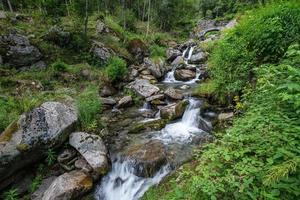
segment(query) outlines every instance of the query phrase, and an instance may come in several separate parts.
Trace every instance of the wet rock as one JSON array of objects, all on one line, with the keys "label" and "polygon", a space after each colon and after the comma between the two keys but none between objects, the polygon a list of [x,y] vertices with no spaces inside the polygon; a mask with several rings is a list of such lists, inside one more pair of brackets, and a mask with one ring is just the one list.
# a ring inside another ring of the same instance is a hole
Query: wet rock
[{"label": "wet rock", "polygon": [[183,81],[188,81],[193,79],[196,78],[196,72],[194,70],[184,69],[176,69],[174,75],[176,80]]},{"label": "wet rock", "polygon": [[43,200],[61,200],[78,199],[84,194],[91,190],[93,185],[93,181],[91,177],[85,173],[81,171],[71,171],[73,172],[65,173],[55,179],[44,193],[42,199]]},{"label": "wet rock", "polygon": [[158,93],[161,90],[158,87],[151,84],[150,83],[148,80],[140,79],[136,79],[135,81],[130,83],[127,87],[134,90],[136,93],[145,98],[146,98]]},{"label": "wet rock", "polygon": [[92,47],[90,51],[92,52],[92,54],[102,62],[106,62],[109,58],[117,54],[111,49],[107,47],[106,48],[104,44],[100,42],[94,41]]},{"label": "wet rock", "polygon": [[183,94],[179,91],[171,87],[170,87],[163,93],[170,98],[175,100],[179,100],[183,99]]},{"label": "wet rock", "polygon": [[144,59],[144,57],[148,56],[149,54],[148,48],[146,46],[144,42],[139,39],[134,39],[130,41],[129,40],[128,46],[127,48],[129,52],[133,55],[135,59],[138,63],[142,63]]},{"label": "wet rock", "polygon": [[122,98],[121,98],[118,103],[116,107],[119,108],[123,108],[129,106],[133,104],[133,100],[131,96],[126,96]]},{"label": "wet rock", "polygon": [[100,95],[101,97],[105,97],[112,96],[116,94],[117,94],[117,90],[113,87],[110,85],[105,85],[101,88]]},{"label": "wet rock", "polygon": [[201,64],[205,62],[207,57],[205,53],[203,52],[199,52],[197,53],[192,55],[188,62],[190,63],[188,64]]},{"label": "wet rock", "polygon": [[189,40],[179,46],[179,50],[182,51],[183,51],[189,47],[195,46],[198,44],[192,39]]},{"label": "wet rock", "polygon": [[161,130],[167,124],[168,120],[158,119],[153,119],[155,120],[150,120],[142,121],[132,124],[129,129],[129,133],[132,134],[137,134],[143,132],[147,132]]},{"label": "wet rock", "polygon": [[147,80],[151,83],[153,84],[158,82],[157,81],[157,80],[154,76],[150,75],[141,75],[140,78],[143,79]]},{"label": "wet rock", "polygon": [[29,66],[37,62],[41,59],[42,55],[39,50],[39,49],[34,46],[30,44],[30,42],[27,37],[24,36],[19,34],[8,34],[10,35],[5,35],[0,37],[0,50],[3,61],[3,63],[9,65],[9,66],[17,68]]},{"label": "wet rock", "polygon": [[178,56],[176,59],[175,58],[171,64],[171,66],[176,67],[180,65],[180,64],[184,64],[184,60],[182,56]]},{"label": "wet rock", "polygon": [[189,102],[187,101],[189,100],[184,100],[177,103],[170,104],[161,108],[160,111],[161,118],[164,119],[172,120],[177,119],[181,117],[182,117],[183,113],[184,113],[185,109]]},{"label": "wet rock", "polygon": [[181,91],[182,90],[186,90],[190,88],[191,87],[187,85],[184,85],[180,86]]},{"label": "wet rock", "polygon": [[74,108],[65,105],[58,102],[46,102],[39,107],[34,109],[31,111],[22,115],[18,121],[11,124],[0,136],[0,182],[10,176],[16,171],[41,159],[45,156],[46,151],[50,148],[56,148],[62,145],[67,138],[70,132],[74,130],[78,117]]},{"label": "wet rock", "polygon": [[103,97],[99,99],[101,103],[105,106],[113,106],[117,103],[116,102],[113,98],[103,98]]},{"label": "wet rock", "polygon": [[102,175],[107,173],[109,166],[108,162],[107,153],[108,153],[105,145],[99,135],[94,135],[82,132],[76,132],[71,134],[69,140],[69,144],[73,147],[80,153],[93,169],[97,174]]},{"label": "wet rock", "polygon": [[167,154],[164,146],[162,142],[158,140],[151,140],[145,144],[141,144],[133,146],[128,149],[126,153],[126,157],[133,160],[134,161],[135,171],[134,173],[138,176],[143,177],[152,177],[163,165],[167,163]]},{"label": "wet rock", "polygon": [[229,120],[230,119],[234,117],[234,113],[232,112],[228,112],[230,113],[222,113],[218,115],[218,120],[223,121]]},{"label": "wet rock", "polygon": [[168,62],[172,62],[178,57],[182,55],[182,52],[176,49],[170,48],[169,48],[166,53],[167,55],[167,60]]},{"label": "wet rock", "polygon": [[164,94],[156,94],[158,95],[154,95],[147,98],[146,99],[147,102],[150,102],[154,100],[163,100],[165,98]]},{"label": "wet rock", "polygon": [[45,179],[41,182],[41,184],[37,190],[31,195],[31,200],[41,200],[43,196],[43,195],[45,192],[56,178],[57,178],[56,176],[52,176],[50,177],[49,177]]},{"label": "wet rock", "polygon": [[211,132],[212,128],[212,124],[199,116],[200,118],[198,126],[198,128],[208,133]]}]

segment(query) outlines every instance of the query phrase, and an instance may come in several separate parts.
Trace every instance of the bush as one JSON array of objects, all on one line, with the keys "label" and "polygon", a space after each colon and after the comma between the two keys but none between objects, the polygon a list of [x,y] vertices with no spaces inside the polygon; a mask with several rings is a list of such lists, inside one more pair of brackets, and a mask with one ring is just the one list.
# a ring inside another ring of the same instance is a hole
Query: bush
[{"label": "bush", "polygon": [[126,62],[122,59],[118,57],[114,56],[116,57],[111,57],[108,61],[108,63],[106,67],[105,71],[109,79],[113,82],[115,82],[119,80],[122,80],[125,75],[127,72]]},{"label": "bush", "polygon": [[57,61],[51,65],[52,68],[54,72],[66,72],[68,71],[68,67],[70,67],[65,63],[60,60]]},{"label": "bush", "polygon": [[154,44],[156,45],[151,45],[150,48],[150,54],[152,58],[159,57],[166,57],[166,49],[165,47],[161,47],[161,46]]},{"label": "bush", "polygon": [[77,99],[77,107],[79,114],[79,119],[82,130],[83,129],[89,131],[90,127],[94,127],[94,126],[97,121],[96,119],[98,114],[101,113],[102,109],[101,110],[102,106],[100,100],[99,101],[98,89],[94,87],[90,87],[88,88],[82,92]]},{"label": "bush", "polygon": [[218,44],[216,48],[215,48],[209,61],[210,68],[210,72],[216,83],[219,96],[225,96],[241,92],[244,87],[255,80],[253,69],[254,68],[264,63],[275,63],[281,59],[289,45],[300,38],[300,28],[299,24],[300,20],[300,4],[293,1],[292,2],[280,4],[271,5],[252,11],[240,21],[236,28],[228,32],[224,38]]}]

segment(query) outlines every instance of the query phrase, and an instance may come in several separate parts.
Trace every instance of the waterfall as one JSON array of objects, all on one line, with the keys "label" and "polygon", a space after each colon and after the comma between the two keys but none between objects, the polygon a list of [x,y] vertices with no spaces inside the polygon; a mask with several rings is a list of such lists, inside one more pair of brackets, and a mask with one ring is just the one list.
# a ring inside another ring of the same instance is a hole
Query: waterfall
[{"label": "waterfall", "polygon": [[101,183],[96,190],[95,199],[98,200],[137,200],[142,197],[145,192],[152,186],[158,184],[170,171],[170,167],[167,165],[163,167],[151,178],[144,178],[134,175],[134,169],[133,162],[127,161],[129,160],[123,161],[121,159],[117,159],[112,165],[112,169],[110,173],[102,179]]}]

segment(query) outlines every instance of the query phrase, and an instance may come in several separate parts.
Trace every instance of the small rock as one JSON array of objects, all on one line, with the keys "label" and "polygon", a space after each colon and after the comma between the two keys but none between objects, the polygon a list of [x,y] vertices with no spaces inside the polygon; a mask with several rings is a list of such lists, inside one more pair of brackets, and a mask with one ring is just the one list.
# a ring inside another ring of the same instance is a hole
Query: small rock
[{"label": "small rock", "polygon": [[60,163],[64,163],[64,164],[70,161],[74,158],[75,158],[76,154],[76,151],[73,149],[66,149],[62,151],[63,152],[59,154],[57,158],[57,161]]},{"label": "small rock", "polygon": [[166,119],[171,120],[177,119],[181,117],[182,117],[183,113],[184,113],[185,109],[189,102],[186,100],[184,100],[177,103],[175,103],[165,106],[160,109],[160,115],[162,119]]},{"label": "small rock", "polygon": [[113,87],[109,85],[104,85],[102,89],[101,88],[100,96],[102,97],[106,97],[115,95],[117,92],[117,90]]},{"label": "small rock", "polygon": [[133,100],[131,96],[126,96],[121,99],[119,101],[116,107],[119,108],[127,107],[128,106],[132,105],[133,101]]},{"label": "small rock", "polygon": [[117,54],[111,49],[107,47],[106,48],[104,44],[100,42],[94,41],[94,42],[90,51],[91,53],[92,51],[92,54],[102,62],[106,62],[109,58]]},{"label": "small rock", "polygon": [[183,81],[188,81],[193,79],[196,78],[196,72],[192,70],[186,69],[176,69],[174,75],[176,80]]},{"label": "small rock", "polygon": [[218,120],[223,121],[228,120],[234,117],[234,113],[232,112],[228,112],[230,113],[222,113],[218,115]]},{"label": "small rock", "polygon": [[164,94],[172,99],[176,100],[180,100],[183,99],[183,94],[182,94],[177,90],[173,89],[175,88],[169,87],[165,92]]},{"label": "small rock", "polygon": [[136,79],[135,81],[130,83],[127,87],[134,90],[135,92],[145,98],[149,97],[159,92],[161,90],[158,87],[151,84],[150,83],[148,80],[142,79]]},{"label": "small rock", "polygon": [[77,199],[84,194],[88,192],[92,189],[93,184],[93,180],[90,176],[85,173],[81,171],[73,171],[71,172],[62,174],[62,175],[56,178],[45,192],[41,200],[62,200],[73,199]]},{"label": "small rock", "polygon": [[31,195],[31,200],[41,200],[45,192],[56,178],[57,178],[56,176],[52,176],[50,177],[49,177],[45,179],[41,182],[41,184],[37,190]]},{"label": "small rock", "polygon": [[200,64],[205,62],[207,57],[205,53],[201,52],[199,52],[199,53],[192,55],[188,62],[190,63],[188,64]]},{"label": "small rock", "polygon": [[168,49],[166,55],[167,53],[167,60],[168,62],[172,62],[178,57],[182,55],[182,52],[176,49],[170,48]]},{"label": "small rock", "polygon": [[156,94],[158,95],[154,95],[147,98],[146,99],[147,102],[150,102],[154,100],[163,100],[165,98],[164,94]]},{"label": "small rock", "polygon": [[100,137],[100,136],[90,134],[82,132],[75,132],[70,135],[69,140],[69,144],[75,148],[85,159],[97,174],[102,175],[106,173],[107,173],[109,167],[108,162],[107,153],[108,153],[105,145]]},{"label": "small rock", "polygon": [[85,159],[81,158],[79,158],[79,159],[75,161],[75,168],[79,169],[80,170],[84,170],[82,171],[89,173],[90,171],[91,173],[93,169],[92,168],[87,162]]},{"label": "small rock", "polygon": [[186,90],[190,88],[191,87],[187,85],[183,85],[179,87],[181,88],[179,89]]},{"label": "small rock", "polygon": [[113,106],[117,103],[116,102],[113,98],[101,98],[99,99],[100,101],[103,105]]}]

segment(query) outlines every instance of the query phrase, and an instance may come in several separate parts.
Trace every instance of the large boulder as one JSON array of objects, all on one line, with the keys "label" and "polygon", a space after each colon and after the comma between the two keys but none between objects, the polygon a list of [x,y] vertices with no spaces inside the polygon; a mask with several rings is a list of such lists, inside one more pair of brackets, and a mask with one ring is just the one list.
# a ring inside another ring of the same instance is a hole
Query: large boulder
[{"label": "large boulder", "polygon": [[155,78],[159,79],[163,77],[167,71],[167,69],[165,67],[165,62],[161,59],[156,60],[154,61],[147,58],[145,58],[144,61],[147,67],[150,72]]},{"label": "large boulder", "polygon": [[196,78],[196,72],[195,70],[185,69],[176,69],[174,75],[176,80],[183,81],[188,81],[193,79]]},{"label": "large boulder", "polygon": [[34,46],[30,44],[30,42],[27,37],[24,36],[19,34],[7,34],[9,35],[0,36],[0,54],[3,60],[3,63],[16,68],[27,67],[33,65],[39,61],[41,59],[42,55],[37,47]]},{"label": "large boulder", "polygon": [[158,93],[161,90],[158,87],[151,84],[150,83],[148,80],[142,79],[136,79],[135,81],[130,83],[128,86],[128,88],[133,89],[136,93],[145,98],[146,98]]},{"label": "large boulder", "polygon": [[133,100],[131,96],[126,96],[122,98],[121,98],[118,103],[116,107],[119,108],[123,108],[129,106],[133,104]]},{"label": "large boulder", "polygon": [[107,156],[108,152],[107,149],[100,136],[86,133],[82,132],[75,132],[70,135],[69,140],[69,144],[75,148],[84,158],[93,169],[93,170],[96,174],[101,175],[106,174],[109,168],[109,164]]},{"label": "large boulder", "polygon": [[81,171],[71,171],[73,172],[65,173],[55,179],[44,193],[41,200],[63,200],[80,199],[80,197],[91,190],[93,185],[93,180],[90,176],[85,173]]},{"label": "large boulder", "polygon": [[49,148],[56,148],[63,144],[73,130],[78,119],[75,109],[58,102],[46,102],[39,107],[34,109],[31,111],[22,115],[18,121],[10,125],[0,136],[0,182],[6,179],[16,171],[39,160],[45,156],[45,154]]},{"label": "large boulder", "polygon": [[177,49],[172,48],[168,48],[167,53],[166,51],[167,57],[167,61],[169,62],[173,62],[178,56],[182,56],[182,52]]},{"label": "large boulder", "polygon": [[136,123],[134,123],[130,126],[129,131],[130,134],[137,134],[145,132],[156,131],[160,130],[165,127],[165,126],[168,122],[168,120],[163,120],[165,119],[156,118],[158,119],[150,120],[140,121]]},{"label": "large boulder", "polygon": [[145,57],[149,55],[149,53],[148,49],[143,41],[139,39],[133,39],[129,41],[128,44],[127,48],[129,52],[133,55],[135,59],[138,63],[142,63]]},{"label": "large boulder", "polygon": [[171,87],[169,87],[165,92],[164,94],[170,98],[175,100],[179,100],[183,99],[183,95],[180,91],[175,89]]},{"label": "large boulder", "polygon": [[184,112],[186,108],[189,103],[188,100],[184,100],[177,103],[170,104],[161,108],[160,111],[160,115],[162,119],[166,119],[171,120],[177,119],[183,116]]},{"label": "large boulder", "polygon": [[197,53],[192,55],[188,62],[190,63],[188,64],[201,64],[205,62],[207,57],[205,53],[203,52],[199,52]]},{"label": "large boulder", "polygon": [[144,144],[140,144],[132,146],[128,148],[125,154],[127,158],[132,160],[134,162],[134,166],[135,168],[134,172],[137,176],[144,177],[152,177],[161,167],[162,166],[167,163],[167,154],[165,148],[163,144],[160,140],[150,140],[150,141]]},{"label": "large boulder", "polygon": [[31,200],[41,200],[45,192],[56,178],[57,178],[56,176],[53,176],[49,177],[43,180],[40,185],[38,189],[35,191],[34,192],[31,196]]},{"label": "large boulder", "polygon": [[98,58],[101,62],[105,62],[111,57],[117,54],[111,49],[107,47],[106,48],[104,44],[100,42],[94,41],[93,45],[92,46],[91,51],[94,57]]}]

